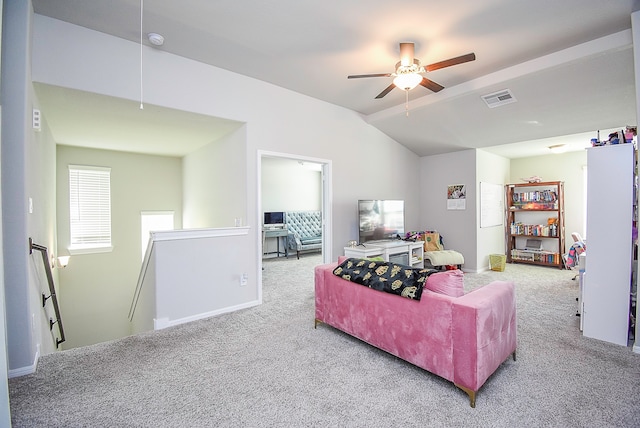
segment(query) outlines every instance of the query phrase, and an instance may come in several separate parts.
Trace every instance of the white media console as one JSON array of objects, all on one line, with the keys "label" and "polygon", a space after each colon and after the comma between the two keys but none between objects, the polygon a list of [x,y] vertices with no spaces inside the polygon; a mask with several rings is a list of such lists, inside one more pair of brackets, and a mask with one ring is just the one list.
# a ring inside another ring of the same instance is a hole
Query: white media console
[{"label": "white media console", "polygon": [[344,253],[346,257],[363,258],[381,257],[386,261],[410,266],[416,268],[424,268],[424,242],[420,241],[415,242],[411,242],[399,240],[385,240],[383,241],[369,241],[354,247],[344,247]]}]

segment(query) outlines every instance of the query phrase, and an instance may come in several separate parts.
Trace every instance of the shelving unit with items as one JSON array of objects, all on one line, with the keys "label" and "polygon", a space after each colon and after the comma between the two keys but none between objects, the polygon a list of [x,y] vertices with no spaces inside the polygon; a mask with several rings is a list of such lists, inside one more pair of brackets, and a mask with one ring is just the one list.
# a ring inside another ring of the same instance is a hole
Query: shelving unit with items
[{"label": "shelving unit with items", "polygon": [[563,256],[565,243],[563,191],[564,183],[559,181],[515,184],[506,185],[507,216],[506,229],[507,255],[507,263],[524,263],[562,268],[564,267]]},{"label": "shelving unit with items", "polygon": [[420,268],[424,267],[424,245],[410,245],[410,266]]}]

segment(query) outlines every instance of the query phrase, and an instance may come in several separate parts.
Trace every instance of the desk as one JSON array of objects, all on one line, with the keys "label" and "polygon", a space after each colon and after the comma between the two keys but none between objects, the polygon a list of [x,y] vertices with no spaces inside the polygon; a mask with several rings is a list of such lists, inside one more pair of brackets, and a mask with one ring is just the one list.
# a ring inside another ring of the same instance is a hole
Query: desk
[{"label": "desk", "polygon": [[285,257],[288,257],[288,251],[286,239],[289,233],[287,227],[283,228],[263,229],[263,256],[265,253],[265,246],[267,238],[276,238],[277,244],[277,257],[279,257],[281,252],[280,249],[280,239],[284,237],[284,253]]}]

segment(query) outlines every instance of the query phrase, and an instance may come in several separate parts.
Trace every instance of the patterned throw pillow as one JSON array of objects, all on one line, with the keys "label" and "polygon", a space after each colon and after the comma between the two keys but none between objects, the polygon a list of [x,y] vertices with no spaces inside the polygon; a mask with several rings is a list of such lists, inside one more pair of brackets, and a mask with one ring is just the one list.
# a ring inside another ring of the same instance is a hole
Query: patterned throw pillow
[{"label": "patterned throw pillow", "polygon": [[378,290],[394,294],[411,299],[420,300],[425,282],[428,276],[438,271],[427,269],[416,269],[403,265],[388,262],[353,258],[348,258],[342,262],[339,266],[334,269],[333,274],[349,281],[353,282]]}]

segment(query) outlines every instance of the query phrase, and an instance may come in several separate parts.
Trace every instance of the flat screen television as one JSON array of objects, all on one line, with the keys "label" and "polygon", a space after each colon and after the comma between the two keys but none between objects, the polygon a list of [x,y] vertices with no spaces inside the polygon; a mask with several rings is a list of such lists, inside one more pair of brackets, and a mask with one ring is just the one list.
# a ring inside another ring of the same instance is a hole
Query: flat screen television
[{"label": "flat screen television", "polygon": [[376,240],[385,240],[403,238],[404,234],[404,200],[358,200],[358,207],[359,231],[359,243]]},{"label": "flat screen television", "polygon": [[270,225],[274,226],[277,225],[281,225],[285,223],[285,213],[283,212],[264,212],[264,225]]}]

